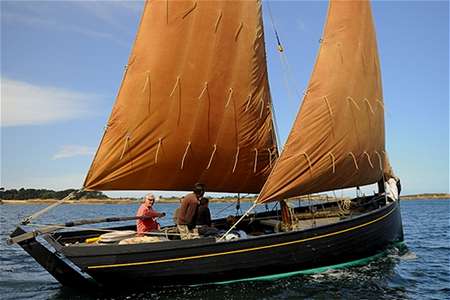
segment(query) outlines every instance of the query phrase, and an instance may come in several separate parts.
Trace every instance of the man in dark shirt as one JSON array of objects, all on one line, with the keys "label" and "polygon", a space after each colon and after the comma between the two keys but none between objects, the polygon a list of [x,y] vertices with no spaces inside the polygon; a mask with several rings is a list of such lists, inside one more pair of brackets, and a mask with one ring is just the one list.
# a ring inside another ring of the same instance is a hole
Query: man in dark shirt
[{"label": "man in dark shirt", "polygon": [[209,202],[209,198],[201,198],[200,203],[197,214],[196,224],[198,229],[198,233],[202,236],[216,236],[218,232],[217,228],[212,227],[211,214],[208,206]]},{"label": "man in dark shirt", "polygon": [[182,199],[180,208],[178,214],[177,227],[181,237],[181,239],[188,239],[195,238],[199,235],[192,230],[195,228],[196,215],[200,199],[203,197],[205,190],[205,185],[198,183],[194,186],[193,193],[188,194]]},{"label": "man in dark shirt", "polygon": [[197,214],[196,225],[200,226],[205,225],[210,227],[211,225],[211,216],[210,211],[208,206],[209,202],[209,199],[207,198],[202,198],[200,201],[200,205],[199,205]]}]

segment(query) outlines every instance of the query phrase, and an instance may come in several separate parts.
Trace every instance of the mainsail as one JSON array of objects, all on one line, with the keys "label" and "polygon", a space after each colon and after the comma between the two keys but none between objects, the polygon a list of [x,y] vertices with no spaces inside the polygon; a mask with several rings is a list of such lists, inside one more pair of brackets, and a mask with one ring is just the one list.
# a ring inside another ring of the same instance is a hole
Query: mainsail
[{"label": "mainsail", "polygon": [[84,184],[85,189],[110,190],[132,190],[145,189],[168,190],[190,190],[196,182],[206,183],[208,191],[258,193],[267,178],[274,161],[278,156],[273,122],[265,54],[263,30],[260,1],[155,1],[146,2],[138,33],[128,63],[125,75],[103,137]]},{"label": "mainsail", "polygon": [[384,109],[380,73],[380,68],[376,40],[370,5],[369,1],[342,1],[332,0],[329,5],[327,19],[317,60],[299,112],[284,148],[258,198],[259,203],[287,198],[312,193],[375,183],[382,178],[385,155]]}]

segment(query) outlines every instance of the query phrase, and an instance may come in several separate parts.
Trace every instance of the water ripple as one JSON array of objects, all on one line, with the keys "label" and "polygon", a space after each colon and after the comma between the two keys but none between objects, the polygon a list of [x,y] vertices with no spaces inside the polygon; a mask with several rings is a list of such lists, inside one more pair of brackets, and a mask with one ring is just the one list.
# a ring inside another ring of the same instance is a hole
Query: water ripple
[{"label": "water ripple", "polygon": [[[271,281],[245,282],[223,285],[214,285],[190,287],[170,287],[152,290],[119,292],[115,291],[100,291],[94,294],[87,294],[68,288],[62,287],[18,246],[6,246],[3,242],[20,219],[44,207],[42,206],[0,206],[0,242],[1,253],[0,266],[0,292],[3,299],[118,299],[224,299],[228,300],[239,299],[400,299],[450,299],[450,290],[449,225],[448,221],[449,207],[447,201],[418,201],[402,201],[402,215],[407,247],[391,248],[385,256],[373,261],[368,265],[338,270],[331,270],[320,274],[304,275]],[[70,219],[132,214],[136,211],[136,205],[77,205],[75,212],[72,205],[59,207],[43,217],[42,222],[61,222]],[[158,209],[171,213],[176,206],[172,204],[164,205],[160,203]],[[212,204],[212,210],[218,211],[229,204]],[[222,214],[227,215],[235,212],[232,208]],[[163,223],[170,222],[170,218],[166,218]]]}]

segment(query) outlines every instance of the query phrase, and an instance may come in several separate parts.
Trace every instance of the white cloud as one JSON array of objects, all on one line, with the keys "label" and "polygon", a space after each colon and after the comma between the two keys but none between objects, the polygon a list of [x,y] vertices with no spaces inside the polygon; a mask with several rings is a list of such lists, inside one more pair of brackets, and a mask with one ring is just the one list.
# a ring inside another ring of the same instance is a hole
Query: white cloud
[{"label": "white cloud", "polygon": [[52,158],[53,160],[60,159],[68,158],[76,156],[92,156],[95,152],[95,148],[86,146],[76,145],[63,145],[56,154],[54,154]]},{"label": "white cloud", "polygon": [[92,109],[91,105],[96,102],[98,96],[71,91],[65,89],[35,85],[5,78],[1,78],[1,127],[45,124],[81,118],[92,114]]},{"label": "white cloud", "polygon": [[120,14],[126,13],[136,15],[142,10],[143,6],[143,1],[139,0],[140,1],[78,1],[71,3],[78,6],[98,19],[103,22],[107,24],[126,31],[126,28],[123,23],[123,18],[119,17]]},{"label": "white cloud", "polygon": [[99,38],[111,41],[121,46],[126,47],[130,45],[124,40],[120,38],[115,34],[111,32],[104,32],[92,29],[88,27],[75,24],[58,22],[58,21],[37,15],[20,13],[8,12],[4,12],[2,15],[3,20],[7,23],[12,23],[23,24],[34,28],[38,27],[42,27],[50,29],[59,31],[72,32],[83,35],[90,38]]},{"label": "white cloud", "polygon": [[99,38],[111,41],[117,44],[125,47],[129,47],[129,34],[135,31],[130,31],[129,21],[138,19],[143,8],[144,0],[118,0],[100,1],[94,0],[68,1],[52,0],[50,1],[7,1],[2,10],[2,24],[6,29],[11,28],[11,24],[19,24],[34,28],[43,28],[54,31],[72,32],[92,38]]},{"label": "white cloud", "polygon": [[29,26],[35,27],[39,26],[50,27],[55,25],[56,24],[49,19],[46,19],[42,17],[34,15],[20,14],[6,11],[2,13],[2,18],[5,23],[16,23],[25,24]]}]

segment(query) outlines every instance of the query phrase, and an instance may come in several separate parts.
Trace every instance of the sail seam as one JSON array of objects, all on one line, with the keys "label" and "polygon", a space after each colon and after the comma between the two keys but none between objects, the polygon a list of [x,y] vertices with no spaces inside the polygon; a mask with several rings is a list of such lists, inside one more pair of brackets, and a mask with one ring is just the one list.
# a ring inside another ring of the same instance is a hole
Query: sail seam
[{"label": "sail seam", "polygon": [[359,110],[360,110],[360,108],[358,104],[356,102],[352,97],[348,96],[347,99],[349,102],[350,100],[350,103],[354,104],[355,107]]},{"label": "sail seam", "polygon": [[267,148],[267,150],[269,154],[269,166],[271,169],[272,165],[272,151],[269,149],[271,148]]},{"label": "sail seam", "polygon": [[233,89],[231,88],[229,88],[229,92],[226,104],[225,103],[225,108],[227,108],[229,104],[233,94]]},{"label": "sail seam", "polygon": [[125,138],[124,145],[121,155],[119,159],[119,160],[123,160],[122,159],[128,147],[128,143],[130,139],[130,135],[128,134]]},{"label": "sail seam", "polygon": [[184,164],[189,148],[190,150],[191,145],[191,141],[189,141],[189,142],[184,153],[181,164],[181,168],[179,169],[183,170],[184,166]]},{"label": "sail seam", "polygon": [[256,148],[254,149],[255,153],[254,168],[254,172],[255,174],[257,169],[258,155],[258,149]]},{"label": "sail seam", "polygon": [[204,87],[199,96],[198,97],[199,100],[202,98],[205,92],[208,88],[208,82],[205,82]]},{"label": "sail seam", "polygon": [[146,73],[146,80],[143,89],[143,94],[148,85],[148,104],[147,109],[148,107],[148,113],[150,113],[151,109],[151,84],[150,73],[148,70]]},{"label": "sail seam", "polygon": [[324,95],[323,99],[325,102],[327,106],[329,115],[330,116],[331,130],[332,135],[335,136],[334,121],[334,116],[332,108],[326,95],[325,97]]},{"label": "sail seam", "polygon": [[304,155],[307,161],[311,174],[312,174],[312,166],[309,156],[306,152],[302,152],[301,154]]},{"label": "sail seam", "polygon": [[174,87],[172,91],[169,96],[170,97],[172,97],[178,86],[178,108],[177,121],[177,125],[181,124],[180,123],[181,111],[181,93],[180,80],[180,76],[177,76],[177,79]]},{"label": "sail seam", "polygon": [[219,15],[216,21],[214,29],[214,32],[217,33],[218,28],[222,18],[222,11],[220,11]]},{"label": "sail seam", "polygon": [[362,101],[366,102],[369,108],[371,113],[372,113],[373,116],[375,113],[368,99],[366,98]]},{"label": "sail seam", "polygon": [[333,112],[330,104],[327,98],[327,96],[324,96],[323,98],[327,105],[329,114],[331,119],[332,121],[333,119]]},{"label": "sail seam", "polygon": [[169,0],[166,0],[166,8],[165,6],[166,10],[166,23],[168,26],[169,22]]},{"label": "sail seam", "polygon": [[383,168],[382,159],[380,153],[377,151],[375,151],[375,154],[378,156],[380,169],[381,171]]},{"label": "sail seam", "polygon": [[149,79],[149,71],[146,71],[145,76],[146,74],[146,79],[143,86],[142,92],[144,93],[146,89]]},{"label": "sail seam", "polygon": [[154,163],[157,164],[158,160],[158,156],[159,152],[162,142],[162,138],[159,138],[158,143],[157,149],[156,151]]},{"label": "sail seam", "polygon": [[215,143],[213,146],[214,148],[212,153],[208,164],[206,168],[207,169],[209,169],[213,160],[213,158],[215,154],[217,149],[217,145]]},{"label": "sail seam", "polygon": [[374,168],[373,164],[372,164],[370,156],[368,152],[366,151],[364,151],[364,154],[367,156],[369,164],[371,167],[372,168]]},{"label": "sail seam", "polygon": [[332,165],[333,175],[335,172],[335,156],[330,152],[328,153],[332,160]]},{"label": "sail seam", "polygon": [[259,118],[261,119],[263,115],[264,107],[264,101],[262,97],[260,101],[261,105],[261,106]]},{"label": "sail seam", "polygon": [[235,36],[235,40],[236,42],[242,30],[243,26],[243,22],[241,22],[237,30],[236,31]]},{"label": "sail seam", "polygon": [[[358,126],[357,117],[354,112],[353,109],[350,108],[351,114],[352,114],[352,118],[354,125],[354,131],[356,140],[358,144],[358,148],[360,152],[362,149],[361,144],[360,137],[358,133]],[[359,106],[355,100],[351,97],[349,96],[348,95],[346,99],[347,99],[349,104],[353,104],[357,109],[358,111],[362,111],[361,110]]]},{"label": "sail seam", "polygon": [[384,103],[379,99],[376,99],[376,101],[381,107],[384,112],[385,110]]},{"label": "sail seam", "polygon": [[248,99],[247,102],[245,110],[246,113],[249,108],[251,101],[251,99],[252,95],[250,94],[247,99]]},{"label": "sail seam", "polygon": [[181,77],[177,76],[177,79],[172,91],[171,92],[169,96],[172,97],[175,91],[179,84],[180,78]]},{"label": "sail seam", "polygon": [[355,156],[353,153],[354,152],[349,152],[349,154],[353,159],[356,169],[359,170],[358,164]]},{"label": "sail seam", "polygon": [[234,167],[233,165],[232,173],[234,173],[237,165],[239,153],[240,150],[238,145],[237,150],[235,156]]},{"label": "sail seam", "polygon": [[187,11],[185,13],[182,17],[182,19],[186,18],[197,6],[197,2],[195,2],[193,6],[194,7],[192,7]]}]

